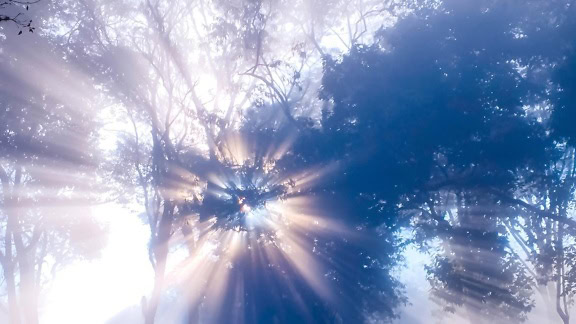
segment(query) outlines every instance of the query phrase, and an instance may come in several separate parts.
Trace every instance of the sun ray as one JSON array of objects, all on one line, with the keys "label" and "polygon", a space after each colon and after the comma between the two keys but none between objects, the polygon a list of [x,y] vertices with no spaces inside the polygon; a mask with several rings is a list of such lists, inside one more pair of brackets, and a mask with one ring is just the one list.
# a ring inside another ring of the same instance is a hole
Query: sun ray
[{"label": "sun ray", "polygon": [[[335,165],[316,167],[299,172],[283,173],[275,165],[288,151],[296,138],[292,137],[268,148],[260,159],[254,151],[255,143],[249,144],[247,139],[238,134],[229,134],[223,146],[227,148],[221,162],[226,167],[210,173],[206,178],[209,183],[202,199],[194,204],[215,204],[221,207],[211,209],[211,215],[199,215],[203,210],[198,207],[188,207],[190,215],[186,218],[194,230],[187,235],[179,236],[177,245],[190,247],[187,256],[173,268],[168,277],[169,286],[185,291],[192,314],[215,320],[221,315],[223,305],[236,305],[235,312],[250,312],[246,309],[260,296],[259,288],[252,292],[254,277],[270,284],[269,289],[277,285],[304,314],[310,313],[304,300],[312,293],[326,303],[336,303],[336,294],[333,288],[328,269],[335,261],[323,255],[316,246],[319,238],[354,236],[346,227],[325,214],[311,190],[318,180],[335,170]],[[186,186],[199,186],[198,182],[191,181]]]}]

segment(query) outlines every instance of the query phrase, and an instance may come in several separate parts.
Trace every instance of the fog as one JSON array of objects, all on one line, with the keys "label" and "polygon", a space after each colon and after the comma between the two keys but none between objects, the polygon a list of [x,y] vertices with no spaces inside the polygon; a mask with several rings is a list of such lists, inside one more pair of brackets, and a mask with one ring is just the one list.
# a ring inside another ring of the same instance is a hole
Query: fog
[{"label": "fog", "polygon": [[10,0],[0,5],[0,321],[13,324],[72,323],[570,323],[576,289],[576,147],[576,42],[576,4],[572,1],[427,0],[385,1],[359,0],[80,0],[76,1]]}]

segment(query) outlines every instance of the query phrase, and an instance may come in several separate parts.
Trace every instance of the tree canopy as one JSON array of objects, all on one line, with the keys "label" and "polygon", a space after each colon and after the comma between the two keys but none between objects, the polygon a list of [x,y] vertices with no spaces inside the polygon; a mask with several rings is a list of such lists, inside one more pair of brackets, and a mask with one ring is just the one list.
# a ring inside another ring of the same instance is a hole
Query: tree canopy
[{"label": "tree canopy", "polygon": [[[402,308],[411,301],[399,274],[411,255],[405,251],[415,246],[427,260],[425,270],[431,300],[446,317],[459,316],[474,323],[530,321],[535,309],[546,309],[548,320],[569,323],[576,284],[574,203],[576,162],[575,132],[576,106],[575,3],[569,0],[541,1],[446,0],[438,1],[305,0],[177,1],[152,0],[134,1],[85,0],[35,4],[30,11],[42,32],[14,36],[1,30],[0,106],[1,262],[10,323],[38,323],[45,265],[65,264],[78,257],[95,257],[103,246],[102,226],[90,211],[96,203],[113,203],[139,209],[151,233],[147,251],[154,274],[152,291],[141,299],[140,312],[146,324],[172,319],[186,323],[365,323],[403,321]],[[33,31],[34,27],[1,13],[0,21],[10,20]],[[25,2],[7,1],[0,8],[26,6]]]}]

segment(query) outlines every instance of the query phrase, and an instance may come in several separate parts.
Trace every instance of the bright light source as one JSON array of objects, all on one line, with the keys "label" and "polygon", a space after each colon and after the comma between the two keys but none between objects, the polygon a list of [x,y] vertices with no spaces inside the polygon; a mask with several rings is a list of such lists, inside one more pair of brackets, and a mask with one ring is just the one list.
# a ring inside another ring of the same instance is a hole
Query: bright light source
[{"label": "bright light source", "polygon": [[242,204],[241,210],[243,213],[247,213],[251,211],[251,207],[248,205],[244,204],[243,206]]}]

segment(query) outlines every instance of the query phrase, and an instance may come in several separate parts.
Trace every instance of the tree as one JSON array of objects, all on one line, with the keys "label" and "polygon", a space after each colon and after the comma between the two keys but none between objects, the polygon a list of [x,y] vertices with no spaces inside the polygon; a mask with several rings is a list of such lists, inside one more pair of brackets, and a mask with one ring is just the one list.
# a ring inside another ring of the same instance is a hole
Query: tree
[{"label": "tree", "polygon": [[[65,36],[70,51],[104,87],[108,93],[126,109],[126,120],[133,130],[133,134],[126,136],[119,148],[125,160],[117,160],[122,170],[131,169],[131,175],[125,183],[135,184],[146,209],[151,231],[150,258],[156,272],[156,286],[150,297],[146,299],[146,322],[152,322],[159,302],[170,245],[179,229],[183,235],[189,236],[191,230],[183,210],[188,198],[197,204],[215,185],[207,179],[211,172],[220,168],[233,170],[232,166],[226,163],[226,134],[242,124],[242,112],[251,101],[261,108],[270,102],[282,112],[281,124],[287,121],[295,128],[306,127],[305,119],[301,118],[295,108],[305,107],[304,102],[317,101],[315,94],[302,80],[304,74],[311,75],[318,72],[319,55],[308,55],[318,48],[304,44],[308,36],[295,40],[296,45],[283,41],[283,24],[291,24],[281,12],[290,8],[290,4],[276,1],[264,2],[247,2],[246,6],[239,8],[227,3],[167,3],[160,1],[145,1],[140,4],[128,3],[100,3],[84,2],[76,9],[78,22],[63,22],[72,29]],[[194,50],[194,44],[201,44],[197,56],[184,54]],[[207,36],[216,41],[207,43],[200,40]],[[106,23],[117,20],[120,15],[124,18],[119,24]],[[306,67],[316,59],[316,70]],[[285,48],[290,48],[288,57],[281,55]],[[222,12],[223,19],[210,20]],[[373,279],[377,278],[377,269],[373,267]],[[395,283],[389,290],[393,292],[398,288]],[[84,43],[94,44],[88,51]],[[280,127],[272,123],[264,127]],[[209,86],[211,80],[216,86]]]},{"label": "tree", "polygon": [[[359,46],[340,61],[328,61],[324,75],[323,94],[335,104],[325,112],[322,124],[331,151],[318,154],[350,157],[349,166],[339,180],[342,186],[352,191],[351,196],[370,197],[372,206],[387,212],[366,220],[372,222],[393,222],[410,210],[426,234],[442,240],[442,251],[429,270],[435,293],[451,305],[463,305],[479,314],[502,311],[502,315],[521,320],[531,308],[529,278],[508,244],[502,223],[508,216],[507,210],[523,201],[513,199],[517,189],[545,174],[547,140],[541,125],[522,108],[533,103],[532,99],[544,93],[530,78],[521,76],[514,64],[532,59],[533,52],[524,52],[525,41],[515,35],[516,25],[521,26],[531,11],[519,11],[514,7],[477,2],[473,3],[447,1],[437,10],[421,12],[400,21],[391,29],[380,33],[380,46]],[[491,26],[487,29],[474,29],[476,25]]]},{"label": "tree", "polygon": [[[33,79],[34,71],[41,70],[42,61],[36,61],[34,55],[24,50],[28,46],[45,49],[43,59],[47,61],[52,57],[50,44],[36,37],[17,41],[9,37],[1,43],[3,51],[1,75],[0,128],[0,203],[1,244],[0,259],[5,284],[2,288],[6,293],[10,323],[38,323],[39,298],[43,287],[58,268],[77,257],[95,257],[103,242],[102,227],[91,216],[89,206],[94,203],[95,186],[88,185],[95,182],[96,163],[94,130],[95,125],[89,110],[82,110],[86,105],[74,95],[70,96],[59,86],[60,82],[71,82],[72,71],[60,70],[58,76],[46,74]],[[81,80],[75,80],[79,90]]]},{"label": "tree", "polygon": [[22,34],[22,29],[26,29],[30,32],[34,31],[36,27],[32,27],[32,20],[28,20],[24,18],[24,14],[18,11],[24,10],[29,11],[29,5],[34,4],[39,2],[40,0],[21,1],[17,0],[7,0],[0,3],[0,23],[4,22],[9,21],[15,24],[20,31],[19,31],[18,35]]}]

